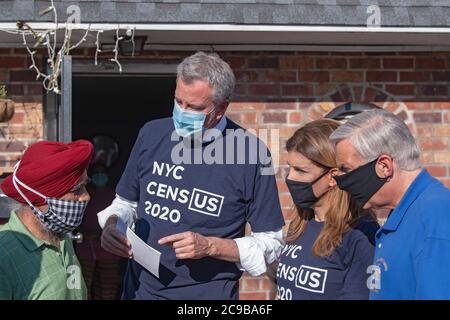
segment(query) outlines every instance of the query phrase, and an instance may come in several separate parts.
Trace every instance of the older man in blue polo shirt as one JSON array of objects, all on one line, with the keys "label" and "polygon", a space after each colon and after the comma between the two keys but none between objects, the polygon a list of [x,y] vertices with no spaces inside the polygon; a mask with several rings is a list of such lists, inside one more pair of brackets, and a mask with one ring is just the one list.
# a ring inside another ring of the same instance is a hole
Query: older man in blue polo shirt
[{"label": "older man in blue polo shirt", "polygon": [[370,110],[357,115],[338,128],[330,137],[336,148],[337,163],[343,175],[335,177],[339,187],[349,192],[363,208],[386,208],[392,210],[386,222],[376,233],[376,248],[373,265],[368,268],[368,284],[371,299],[450,299],[450,191],[421,167],[420,151],[408,127],[396,116],[384,110]]}]

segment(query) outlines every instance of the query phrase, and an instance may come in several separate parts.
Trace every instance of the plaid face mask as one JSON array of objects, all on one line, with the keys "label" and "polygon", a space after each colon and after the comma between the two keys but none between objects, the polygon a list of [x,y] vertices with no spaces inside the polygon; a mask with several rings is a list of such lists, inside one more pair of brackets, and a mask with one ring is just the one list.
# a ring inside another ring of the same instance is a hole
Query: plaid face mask
[{"label": "plaid face mask", "polygon": [[[16,172],[19,164],[18,162],[13,174],[13,183],[16,189],[32,209],[42,224],[49,230],[59,235],[68,233],[74,230],[81,224],[88,201],[73,201],[51,198],[46,197],[37,191],[26,185],[16,177]],[[18,184],[22,187],[40,196],[45,199],[48,206],[47,210],[43,212],[33,205],[20,189]]]},{"label": "plaid face mask", "polygon": [[48,205],[46,212],[42,212],[38,209],[32,206],[33,211],[44,226],[49,230],[57,234],[64,234],[72,231],[78,227],[81,224],[88,201],[72,201],[50,198],[45,198]]}]

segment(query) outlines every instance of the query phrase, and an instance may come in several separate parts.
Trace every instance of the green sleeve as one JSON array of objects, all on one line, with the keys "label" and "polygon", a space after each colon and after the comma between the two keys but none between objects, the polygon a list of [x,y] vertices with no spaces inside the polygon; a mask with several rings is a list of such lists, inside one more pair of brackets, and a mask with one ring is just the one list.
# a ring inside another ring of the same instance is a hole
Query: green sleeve
[{"label": "green sleeve", "polygon": [[4,270],[0,268],[0,300],[12,300],[13,298],[13,292],[12,287],[10,283],[7,275],[4,271]]}]

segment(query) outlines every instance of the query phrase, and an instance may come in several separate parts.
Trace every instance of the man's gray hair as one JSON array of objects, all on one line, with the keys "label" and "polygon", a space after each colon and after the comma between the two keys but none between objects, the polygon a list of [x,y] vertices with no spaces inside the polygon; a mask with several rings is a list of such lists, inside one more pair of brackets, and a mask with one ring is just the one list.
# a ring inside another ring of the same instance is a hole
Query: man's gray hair
[{"label": "man's gray hair", "polygon": [[213,95],[212,99],[215,106],[219,105],[225,102],[230,102],[234,91],[235,83],[235,77],[229,65],[216,54],[207,54],[203,52],[198,52],[186,58],[177,66],[177,78],[189,84],[196,80],[207,80],[212,89]]},{"label": "man's gray hair", "polygon": [[415,170],[421,166],[420,155],[420,150],[408,127],[403,121],[393,114],[387,111],[380,109],[373,109],[357,114],[335,130],[330,136],[331,142],[335,145],[342,140],[349,139],[363,160],[372,161],[382,154],[390,155],[402,170],[409,171]]}]

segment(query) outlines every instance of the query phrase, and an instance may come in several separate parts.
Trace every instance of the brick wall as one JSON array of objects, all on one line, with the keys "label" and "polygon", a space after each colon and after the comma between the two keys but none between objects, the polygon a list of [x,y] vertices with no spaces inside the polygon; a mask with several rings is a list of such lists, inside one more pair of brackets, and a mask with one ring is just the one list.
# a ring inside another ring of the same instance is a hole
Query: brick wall
[{"label": "brick wall", "polygon": [[[310,52],[236,52],[221,54],[230,64],[235,72],[237,80],[236,95],[227,115],[245,127],[254,129],[273,128],[280,129],[280,162],[282,166],[277,175],[280,198],[286,220],[292,219],[291,200],[282,178],[286,172],[284,146],[286,139],[302,124],[321,117],[340,104],[351,101],[373,103],[398,115],[408,124],[418,141],[423,152],[423,162],[430,172],[450,187],[450,102],[449,91],[450,69],[450,52],[388,53],[344,53]],[[17,104],[18,112],[10,124],[1,124],[0,129],[8,134],[0,137],[0,166],[11,167],[20,151],[29,143],[42,136],[42,92],[32,73],[25,68],[27,59],[22,50],[0,49],[0,84],[6,83]],[[245,275],[240,283],[241,299],[267,299],[273,297],[273,289],[266,277],[254,278]],[[147,52],[133,61],[176,63],[191,52],[160,52]],[[91,50],[77,52],[79,58],[93,57]]]},{"label": "brick wall", "polygon": [[[0,173],[5,171],[10,172],[24,150],[29,145],[43,137],[43,117],[42,110],[43,92],[41,84],[36,81],[36,74],[33,70],[29,70],[30,60],[24,49],[8,49],[0,48],[0,85],[6,84],[8,92],[8,98],[14,100],[15,110],[14,116],[8,123],[0,123]],[[35,58],[38,65],[42,65],[42,57]]]}]

